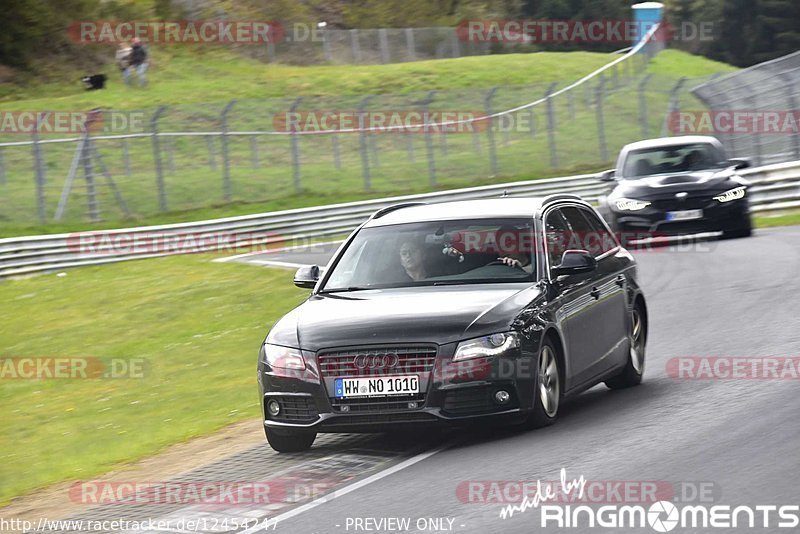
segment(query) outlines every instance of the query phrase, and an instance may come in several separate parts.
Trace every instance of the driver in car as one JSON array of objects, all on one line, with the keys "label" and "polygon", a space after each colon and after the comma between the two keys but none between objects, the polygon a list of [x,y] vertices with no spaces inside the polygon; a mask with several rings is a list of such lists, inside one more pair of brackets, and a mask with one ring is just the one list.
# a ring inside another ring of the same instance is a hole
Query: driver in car
[{"label": "driver in car", "polygon": [[510,267],[518,268],[530,273],[532,272],[531,257],[522,250],[523,246],[520,233],[516,228],[504,226],[498,230],[496,238],[497,244],[502,254],[496,260]]},{"label": "driver in car", "polygon": [[428,276],[425,265],[425,257],[424,252],[420,244],[412,240],[405,240],[400,244],[399,252],[400,262],[406,275],[413,281],[419,281],[424,279]]}]

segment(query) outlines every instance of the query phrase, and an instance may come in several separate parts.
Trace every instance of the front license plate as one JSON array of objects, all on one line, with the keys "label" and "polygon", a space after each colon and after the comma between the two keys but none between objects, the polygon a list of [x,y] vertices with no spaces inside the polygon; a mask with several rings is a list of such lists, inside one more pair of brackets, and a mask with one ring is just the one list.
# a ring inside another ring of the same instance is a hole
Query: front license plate
[{"label": "front license plate", "polygon": [[699,219],[703,217],[703,209],[697,209],[695,210],[690,210],[672,211],[667,213],[667,221],[682,221]]},{"label": "front license plate", "polygon": [[419,378],[415,375],[407,376],[384,377],[368,378],[339,378],[335,379],[335,398],[384,396],[391,395],[403,395],[419,393]]}]

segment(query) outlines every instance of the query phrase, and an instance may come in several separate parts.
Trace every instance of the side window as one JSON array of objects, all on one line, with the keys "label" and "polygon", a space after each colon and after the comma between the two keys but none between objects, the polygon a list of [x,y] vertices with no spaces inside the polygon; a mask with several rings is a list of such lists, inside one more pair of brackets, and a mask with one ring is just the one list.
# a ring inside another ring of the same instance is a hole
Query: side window
[{"label": "side window", "polygon": [[564,252],[567,248],[569,230],[567,224],[561,214],[560,210],[556,209],[549,212],[545,220],[545,238],[550,269],[561,264],[561,259]]},{"label": "side window", "polygon": [[616,247],[616,243],[604,226],[601,221],[598,220],[594,214],[585,209],[570,206],[562,209],[563,215],[570,227],[570,240],[569,249],[585,249],[591,254],[596,257]]},{"label": "side window", "polygon": [[618,244],[615,238],[609,231],[603,222],[598,218],[597,214],[586,209],[582,209],[581,212],[587,220],[594,234],[594,239],[597,243],[600,249],[600,255],[616,248]]}]

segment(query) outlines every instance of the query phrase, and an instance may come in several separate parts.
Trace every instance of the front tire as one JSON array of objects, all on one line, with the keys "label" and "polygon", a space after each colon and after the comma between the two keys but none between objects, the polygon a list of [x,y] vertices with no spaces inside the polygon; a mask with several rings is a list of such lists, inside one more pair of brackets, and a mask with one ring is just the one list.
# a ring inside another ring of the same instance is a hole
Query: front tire
[{"label": "front tire", "polygon": [[289,430],[278,430],[265,428],[266,437],[269,444],[275,451],[281,453],[300,452],[308,450],[312,445],[316,437],[316,432],[309,432]]},{"label": "front tire", "polygon": [[560,372],[557,357],[557,351],[551,339],[545,339],[539,352],[537,377],[534,389],[534,405],[533,412],[528,416],[527,425],[531,428],[538,428],[551,425],[557,421],[558,411],[562,398]]},{"label": "front tire", "polygon": [[645,365],[645,350],[647,330],[643,306],[637,302],[631,314],[631,322],[629,334],[628,333],[630,347],[628,360],[624,368],[621,373],[605,382],[606,386],[612,389],[621,389],[631,387],[638,385],[642,382]]},{"label": "front tire", "polygon": [[742,238],[749,237],[752,235],[752,221],[749,215],[746,215],[743,219],[741,226],[733,229],[725,230],[723,232],[722,239]]}]

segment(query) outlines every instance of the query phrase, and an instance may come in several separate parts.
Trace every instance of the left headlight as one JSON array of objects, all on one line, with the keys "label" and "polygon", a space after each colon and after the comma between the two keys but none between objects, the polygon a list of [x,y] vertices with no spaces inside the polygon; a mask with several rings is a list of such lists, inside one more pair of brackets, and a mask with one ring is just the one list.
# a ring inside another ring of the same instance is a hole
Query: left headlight
[{"label": "left headlight", "polygon": [[512,349],[519,347],[519,337],[517,333],[512,332],[494,334],[461,342],[457,347],[453,361],[461,361],[474,358],[496,356],[504,353]]},{"label": "left headlight", "polygon": [[617,210],[622,211],[638,211],[648,207],[651,203],[647,201],[625,198],[617,198],[613,203]]},{"label": "left headlight", "polygon": [[746,193],[746,187],[740,186],[727,191],[712,198],[716,200],[721,203],[725,203],[743,198],[745,197]]},{"label": "left headlight", "polygon": [[304,359],[300,351],[296,349],[264,343],[264,350],[266,362],[273,367],[286,369],[301,370],[305,370],[305,364]]}]

